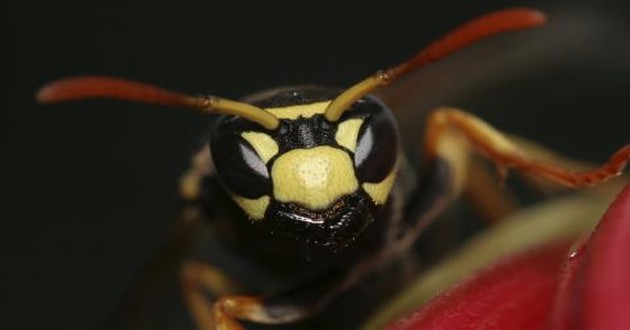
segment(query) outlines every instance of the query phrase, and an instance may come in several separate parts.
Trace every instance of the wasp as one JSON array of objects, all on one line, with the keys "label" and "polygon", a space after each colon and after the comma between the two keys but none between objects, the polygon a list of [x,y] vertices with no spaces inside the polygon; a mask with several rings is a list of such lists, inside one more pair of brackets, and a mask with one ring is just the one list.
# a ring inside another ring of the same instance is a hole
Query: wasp
[{"label": "wasp", "polygon": [[44,85],[37,94],[38,102],[47,103],[95,98],[110,98],[187,108],[218,117],[201,148],[194,154],[191,167],[182,177],[180,184],[185,219],[203,219],[212,234],[212,252],[203,258],[190,257],[180,263],[181,292],[195,323],[201,329],[240,329],[242,322],[266,324],[287,324],[312,317],[368,276],[408,254],[425,228],[461,195],[465,183],[472,154],[482,154],[504,173],[509,169],[571,187],[592,185],[619,175],[630,159],[630,144],[620,148],[603,166],[583,172],[572,172],[557,164],[538,160],[536,150],[519,144],[479,118],[463,110],[447,107],[435,109],[428,115],[423,135],[420,162],[412,163],[403,150],[394,113],[373,93],[396,83],[400,78],[479,40],[503,32],[539,26],[545,22],[545,15],[537,10],[518,8],[498,11],[474,19],[437,40],[403,63],[381,71],[345,89],[307,85],[276,88],[258,92],[237,101],[210,95],[189,95],[138,82],[113,77],[89,76],[67,78]]}]

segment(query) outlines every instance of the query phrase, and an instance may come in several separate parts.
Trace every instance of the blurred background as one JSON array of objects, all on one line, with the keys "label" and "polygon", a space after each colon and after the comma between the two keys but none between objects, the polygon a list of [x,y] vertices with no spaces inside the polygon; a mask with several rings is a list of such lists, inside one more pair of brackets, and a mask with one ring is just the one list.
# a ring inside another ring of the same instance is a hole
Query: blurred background
[{"label": "blurred background", "polygon": [[113,101],[94,101],[45,106],[34,104],[33,93],[45,82],[65,76],[89,74],[112,75],[140,80],[191,93],[209,93],[234,98],[277,85],[311,83],[347,86],[378,70],[400,62],[450,29],[478,15],[500,8],[526,5],[549,12],[550,25],[531,31],[514,33],[464,51],[414,77],[399,90],[388,92],[392,103],[407,111],[412,103],[418,112],[405,112],[403,128],[417,136],[407,135],[408,143],[420,138],[420,120],[431,107],[441,104],[459,106],[481,116],[497,127],[529,138],[569,156],[601,163],[621,145],[630,142],[630,113],[627,96],[630,91],[630,11],[623,1],[507,1],[427,2],[382,1],[378,3],[313,2],[282,4],[211,1],[128,1],[124,3],[77,1],[22,1],[9,4],[10,35],[5,46],[9,73],[5,125],[4,191],[2,219],[4,227],[0,253],[3,262],[0,292],[9,306],[3,307],[0,328],[101,328],[141,266],[157,248],[177,217],[177,178],[188,166],[189,156],[209,122],[207,117],[181,110]]}]

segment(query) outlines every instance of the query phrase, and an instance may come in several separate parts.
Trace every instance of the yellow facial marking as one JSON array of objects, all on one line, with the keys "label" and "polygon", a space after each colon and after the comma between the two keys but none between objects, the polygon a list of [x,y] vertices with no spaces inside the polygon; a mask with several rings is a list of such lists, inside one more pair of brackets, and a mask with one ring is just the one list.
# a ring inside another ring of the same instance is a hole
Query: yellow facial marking
[{"label": "yellow facial marking", "polygon": [[277,108],[267,108],[266,110],[275,116],[280,119],[296,119],[301,116],[305,118],[309,118],[316,114],[324,114],[327,108],[331,101],[324,101],[308,104],[299,105]]},{"label": "yellow facial marking", "polygon": [[279,149],[277,144],[272,137],[264,133],[258,132],[245,132],[240,135],[250,143],[256,152],[260,157],[264,163],[267,163],[271,158],[277,154]]},{"label": "yellow facial marking", "polygon": [[233,194],[232,198],[247,214],[251,219],[256,220],[263,220],[265,212],[270,202],[270,196],[263,196],[257,199],[250,199],[234,195]]},{"label": "yellow facial marking", "polygon": [[396,178],[398,170],[398,166],[395,166],[391,173],[382,181],[377,183],[366,183],[368,182],[362,184],[363,189],[367,192],[373,201],[377,204],[383,204],[387,201],[388,197]]},{"label": "yellow facial marking", "polygon": [[339,124],[335,137],[338,144],[345,147],[353,152],[355,151],[357,143],[357,139],[360,127],[363,123],[363,119],[357,119],[350,119],[343,122]]},{"label": "yellow facial marking", "polygon": [[313,210],[322,210],[333,204],[338,198],[354,192],[359,186],[354,172],[353,163],[347,152],[328,146],[319,146],[311,149],[294,149],[277,158],[272,168],[271,173],[275,198],[282,202],[294,202]]}]

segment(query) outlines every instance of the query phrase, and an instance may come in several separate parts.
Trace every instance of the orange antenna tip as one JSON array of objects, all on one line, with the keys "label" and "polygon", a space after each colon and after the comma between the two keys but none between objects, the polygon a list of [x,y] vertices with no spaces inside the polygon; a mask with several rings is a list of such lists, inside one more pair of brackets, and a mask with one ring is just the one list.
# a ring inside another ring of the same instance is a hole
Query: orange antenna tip
[{"label": "orange antenna tip", "polygon": [[537,26],[546,22],[545,14],[537,10],[526,8],[511,8],[490,13],[477,18],[462,25],[426,47],[411,58],[401,64],[367,78],[351,87],[338,96],[327,108],[325,116],[330,121],[337,121],[350,105],[360,98],[381,87],[388,85],[399,77],[442,58],[481,39],[504,32]]},{"label": "orange antenna tip", "polygon": [[279,126],[279,119],[263,109],[252,105],[211,96],[194,96],[172,91],[152,85],[120,78],[99,76],[83,76],[62,79],[43,86],[36,94],[36,100],[40,103],[51,103],[95,98],[116,99],[154,104],[192,108],[203,113],[217,113],[234,115],[242,117],[258,123],[268,129],[273,130]]}]

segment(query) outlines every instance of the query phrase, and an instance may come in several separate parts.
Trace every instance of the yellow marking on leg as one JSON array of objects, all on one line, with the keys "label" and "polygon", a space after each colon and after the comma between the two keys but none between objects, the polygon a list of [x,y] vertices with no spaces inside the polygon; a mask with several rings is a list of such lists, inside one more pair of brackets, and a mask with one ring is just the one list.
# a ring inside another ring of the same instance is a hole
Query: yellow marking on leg
[{"label": "yellow marking on leg", "polygon": [[471,203],[474,208],[482,217],[486,222],[493,223],[499,221],[519,209],[519,203],[513,192],[500,184],[497,180],[496,174],[478,159],[470,159],[466,185],[464,189],[464,195]]},{"label": "yellow marking on leg", "polygon": [[208,145],[204,145],[192,158],[190,169],[181,176],[179,183],[179,192],[182,197],[187,200],[194,200],[199,197],[201,190],[201,182],[204,177],[211,175],[214,171],[214,169],[210,153],[210,149]]},{"label": "yellow marking on leg", "polygon": [[269,108],[265,109],[276,117],[280,119],[290,119],[294,120],[300,117],[309,118],[317,114],[324,114],[327,108],[331,101],[324,101],[307,104],[297,105],[285,107],[273,108]]},{"label": "yellow marking on leg", "polygon": [[246,140],[246,141],[250,143],[258,155],[265,164],[274,156],[278,153],[279,149],[278,144],[274,141],[272,137],[267,134],[259,132],[245,132],[240,135]]},{"label": "yellow marking on leg", "polygon": [[359,131],[364,121],[363,119],[356,118],[347,120],[339,124],[337,130],[335,137],[336,142],[340,145],[348,149],[354,153],[356,149]]},{"label": "yellow marking on leg", "polygon": [[219,309],[226,314],[232,317],[254,321],[268,323],[275,323],[273,318],[266,314],[263,308],[262,301],[259,299],[247,296],[229,296],[220,298],[215,305],[215,308]]},{"label": "yellow marking on leg", "polygon": [[219,295],[224,294],[232,294],[237,290],[238,285],[219,270],[205,263],[194,261],[186,261],[181,271],[181,285],[184,299],[198,328],[201,329],[215,329],[222,323],[217,319],[215,309],[215,304],[210,302],[204,291],[208,291]]},{"label": "yellow marking on leg", "polygon": [[201,190],[201,183],[202,177],[196,173],[189,171],[182,175],[179,182],[179,188],[180,194],[183,199],[190,201],[197,199],[199,197]]},{"label": "yellow marking on leg", "polygon": [[269,315],[264,310],[261,299],[247,296],[226,296],[219,298],[216,302],[212,303],[204,294],[204,290],[211,290],[219,285],[213,280],[218,280],[226,282],[231,282],[219,271],[206,264],[195,262],[187,262],[182,271],[182,287],[185,300],[196,324],[199,329],[204,329],[213,330],[220,329],[233,330],[244,329],[235,318],[248,320],[256,322],[273,323],[277,323],[282,320]]},{"label": "yellow marking on leg", "polygon": [[274,163],[271,172],[275,199],[282,202],[294,202],[313,210],[319,210],[326,209],[342,196],[355,192],[358,188],[358,184],[354,170],[353,162],[348,153],[342,150],[328,146],[320,146],[309,149],[294,149],[278,157]]},{"label": "yellow marking on leg", "polygon": [[449,131],[450,134],[443,134],[434,147],[437,155],[448,163],[453,172],[452,181],[452,188],[454,192],[459,192],[464,188],[468,172],[469,158],[469,142],[461,135],[457,132]]},{"label": "yellow marking on leg", "polygon": [[270,196],[263,196],[259,198],[255,199],[250,199],[235,195],[232,195],[232,199],[243,209],[252,220],[263,220],[266,210],[269,205],[270,201]]},{"label": "yellow marking on leg", "polygon": [[204,262],[194,261],[190,260],[185,262],[181,270],[182,276],[189,281],[193,281],[198,285],[202,287],[206,290],[216,295],[222,295],[233,294],[239,290],[240,286],[235,282],[229,278],[222,272]]}]

